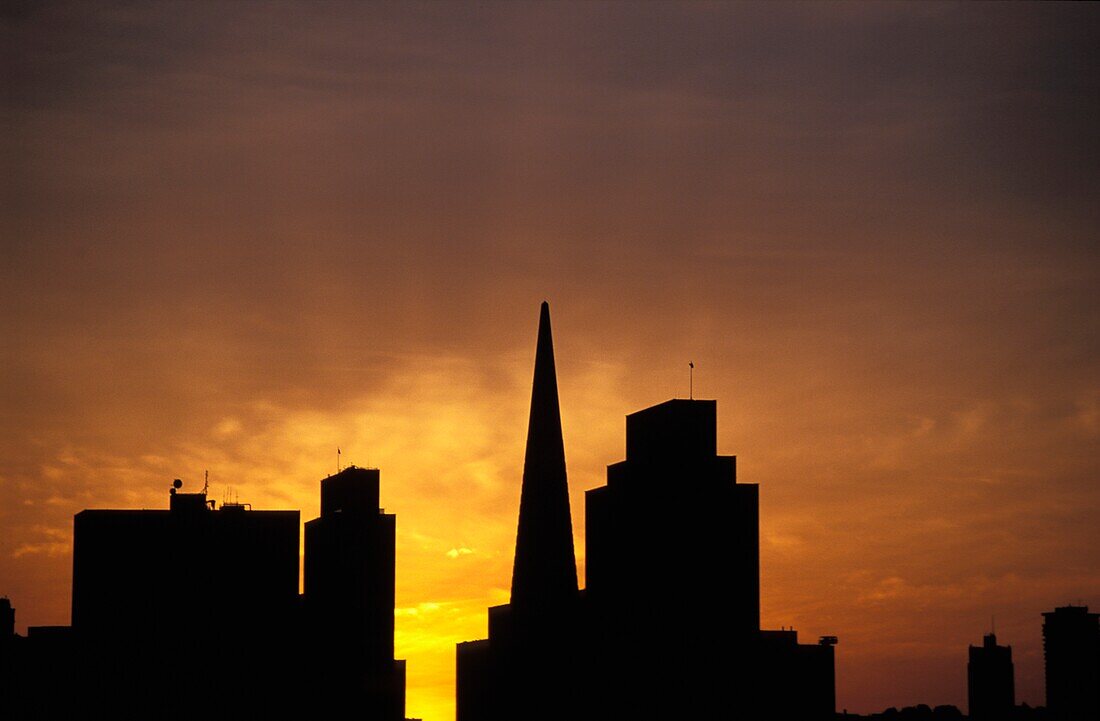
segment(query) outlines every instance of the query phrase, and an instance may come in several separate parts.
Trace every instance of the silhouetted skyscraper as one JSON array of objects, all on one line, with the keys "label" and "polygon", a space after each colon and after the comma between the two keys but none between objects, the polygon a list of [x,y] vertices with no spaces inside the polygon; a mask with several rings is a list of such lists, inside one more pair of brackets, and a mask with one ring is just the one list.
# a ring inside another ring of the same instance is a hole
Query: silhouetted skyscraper
[{"label": "silhouetted skyscraper", "polygon": [[[717,402],[675,399],[626,416],[626,460],[608,467],[608,485],[587,491],[587,596],[594,629],[598,629],[601,685],[600,713],[633,718],[720,717],[826,719],[835,712],[833,638],[818,644],[799,644],[794,630],[769,631],[760,629],[758,485],[736,482],[736,457],[717,455]],[[633,693],[636,688],[652,689],[648,694]]]},{"label": "silhouetted skyscraper", "polygon": [[457,711],[459,721],[478,721],[529,718],[578,718],[581,700],[576,696],[576,683],[583,654],[578,633],[579,598],[548,303],[543,303],[541,308],[512,583],[511,603],[489,609],[489,639],[457,646]]},{"label": "silhouetted skyscraper", "polygon": [[372,719],[400,719],[404,718],[405,688],[405,662],[394,660],[395,549],[396,517],[379,508],[380,471],[352,466],[321,481],[321,516],[305,524],[305,598],[308,617],[308,661],[305,671],[317,692],[313,702],[318,713],[345,713],[350,709],[368,710]]},{"label": "silhouetted skyscraper", "polygon": [[1096,721],[1100,716],[1100,613],[1088,613],[1088,607],[1069,605],[1042,614],[1044,618],[1043,631],[1047,700],[1047,709],[1052,718],[1058,721]]},{"label": "silhouetted skyscraper", "polygon": [[747,636],[760,630],[759,587],[758,486],[735,483],[735,457],[716,455],[716,402],[712,400],[672,400],[626,416],[626,460],[607,467],[608,485],[586,492],[587,591],[595,600],[655,618],[633,619],[629,623],[665,623],[669,616],[689,618],[698,612],[700,600],[724,612],[709,617],[708,634]]},{"label": "silhouetted skyscraper", "polygon": [[826,719],[834,713],[834,650],[831,636],[814,645],[798,644],[795,631],[760,631],[757,486],[735,483],[735,458],[717,455],[715,401],[673,400],[627,416],[627,460],[608,467],[608,485],[587,492],[587,589],[577,592],[559,411],[554,377],[548,306],[542,304],[511,604],[489,608],[489,638],[457,646],[458,721],[501,721],[505,719],[704,718],[717,717]]},{"label": "silhouetted skyscraper", "polygon": [[[298,600],[299,511],[255,511],[243,504],[225,504],[216,510],[204,493],[177,493],[178,483],[171,490],[169,510],[84,510],[74,517],[72,625],[81,684],[77,690],[78,706],[93,712],[126,718],[149,716],[183,717],[209,706],[226,713],[243,708],[245,699],[234,689],[278,686],[293,677],[286,665],[293,646],[292,624]],[[219,681],[201,693],[179,694],[179,682],[196,674]]]},{"label": "silhouetted skyscraper", "polygon": [[969,646],[968,675],[968,698],[970,718],[977,720],[984,719],[1007,719],[1015,707],[1014,682],[1014,668],[1012,660],[1011,646],[997,646],[995,634],[991,633],[984,636],[982,646]]}]

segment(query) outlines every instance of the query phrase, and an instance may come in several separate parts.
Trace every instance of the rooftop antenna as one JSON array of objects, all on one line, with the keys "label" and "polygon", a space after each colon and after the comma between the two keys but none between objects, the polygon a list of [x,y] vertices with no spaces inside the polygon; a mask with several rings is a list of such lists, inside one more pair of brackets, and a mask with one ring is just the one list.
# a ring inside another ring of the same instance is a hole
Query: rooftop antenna
[{"label": "rooftop antenna", "polygon": [[341,451],[338,445],[337,452],[337,472],[339,473],[341,469],[340,467],[341,463]]},{"label": "rooftop antenna", "polygon": [[689,400],[693,400],[693,373],[694,365],[693,361],[689,361]]},{"label": "rooftop antenna", "polygon": [[204,486],[202,492],[204,496],[208,493],[209,480],[209,474],[208,470],[204,470]]}]

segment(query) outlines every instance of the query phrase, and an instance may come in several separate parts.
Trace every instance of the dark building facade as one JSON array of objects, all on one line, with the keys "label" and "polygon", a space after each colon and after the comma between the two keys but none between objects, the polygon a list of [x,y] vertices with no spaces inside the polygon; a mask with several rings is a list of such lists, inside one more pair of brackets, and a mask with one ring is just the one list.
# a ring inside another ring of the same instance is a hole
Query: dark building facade
[{"label": "dark building facade", "polygon": [[300,512],[252,510],[247,504],[215,504],[202,493],[182,493],[175,482],[168,510],[85,510],[74,517],[72,627],[30,628],[26,638],[16,637],[2,664],[15,680],[8,695],[14,718],[102,717],[116,719],[256,718],[298,715],[319,719],[353,714],[359,718],[398,721],[404,718],[405,662],[393,659],[395,517],[378,508],[379,471],[352,467],[322,481],[322,516],[306,524],[306,594],[299,596]]},{"label": "dark building facade", "polygon": [[[720,717],[738,714],[748,718],[830,719],[835,711],[834,638],[815,644],[799,644],[796,631],[760,629],[759,486],[736,482],[736,457],[717,455],[717,402],[704,400],[672,400],[626,416],[626,459],[608,467],[608,485],[586,492],[587,562],[586,595],[602,644],[603,668],[595,671],[610,694],[600,694],[601,713],[641,717]],[[637,688],[656,689],[655,693],[637,694]]]},{"label": "dark building facade", "polygon": [[72,621],[74,632],[92,638],[177,638],[201,643],[210,636],[212,618],[239,637],[262,636],[285,630],[285,619],[294,612],[298,594],[298,559],[300,515],[298,511],[259,511],[240,504],[225,504],[215,510],[205,493],[171,493],[169,510],[84,510],[74,517]]},{"label": "dark building facade", "polygon": [[969,717],[976,720],[987,719],[1008,719],[1015,709],[1014,669],[1011,646],[998,646],[995,634],[991,633],[984,636],[982,646],[969,646],[969,656],[967,669]]},{"label": "dark building facade", "polygon": [[[239,689],[268,688],[293,678],[285,660],[295,647],[298,592],[299,511],[255,511],[242,504],[209,504],[205,493],[182,493],[173,487],[168,510],[84,510],[74,517],[72,620],[74,653],[83,682],[77,690],[78,707],[134,718],[151,713],[179,718],[211,707],[227,711],[268,703],[264,697],[244,699]],[[181,681],[204,677],[221,681],[199,694],[181,693]]]},{"label": "dark building facade", "polygon": [[586,493],[587,588],[578,591],[548,307],[542,304],[510,604],[489,609],[489,638],[457,646],[457,721],[479,721],[524,718],[567,719],[728,717],[734,713],[746,718],[831,718],[835,710],[834,638],[815,644],[800,644],[794,631],[767,631],[760,628],[758,487],[736,482],[734,456],[718,456],[715,401],[673,400],[627,416],[627,459],[608,467],[608,485]]},{"label": "dark building facade", "polygon": [[1069,605],[1044,614],[1043,631],[1047,704],[1049,716],[1058,721],[1095,721],[1100,718],[1100,613],[1088,613],[1088,607]]},{"label": "dark building facade", "polygon": [[304,586],[309,645],[305,670],[318,694],[311,700],[314,706],[332,714],[347,708],[373,709],[378,718],[399,719],[404,717],[405,663],[394,659],[395,550],[396,517],[380,509],[380,471],[352,467],[321,481],[321,516],[305,524]]}]

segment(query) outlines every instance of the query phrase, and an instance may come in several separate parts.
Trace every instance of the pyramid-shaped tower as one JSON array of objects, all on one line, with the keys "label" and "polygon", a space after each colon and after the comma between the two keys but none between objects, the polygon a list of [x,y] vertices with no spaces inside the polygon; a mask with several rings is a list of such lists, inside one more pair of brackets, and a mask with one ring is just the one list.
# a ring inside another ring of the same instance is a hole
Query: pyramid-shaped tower
[{"label": "pyramid-shaped tower", "polygon": [[513,605],[536,606],[554,605],[574,599],[578,588],[559,401],[548,303],[543,302],[541,308],[523,476],[517,537],[510,599]]},{"label": "pyramid-shaped tower", "polygon": [[503,721],[507,719],[571,719],[577,708],[575,696],[578,665],[583,663],[583,646],[579,633],[582,605],[578,587],[561,420],[548,303],[541,306],[511,592],[511,603],[488,609],[489,638],[457,645],[457,713],[459,721]]}]

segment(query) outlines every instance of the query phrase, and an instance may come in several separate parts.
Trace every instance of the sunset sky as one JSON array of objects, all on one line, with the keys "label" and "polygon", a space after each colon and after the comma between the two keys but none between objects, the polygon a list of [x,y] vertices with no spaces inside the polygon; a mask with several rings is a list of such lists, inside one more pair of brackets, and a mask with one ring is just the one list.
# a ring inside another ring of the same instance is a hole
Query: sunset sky
[{"label": "sunset sky", "polygon": [[861,712],[917,703],[966,705],[966,654],[995,621],[1000,642],[1013,645],[1018,702],[1045,703],[1039,613],[1072,602],[1100,606],[1100,12],[1096,5],[492,3],[51,3],[12,3],[1,11],[3,80],[0,198],[0,588],[17,609],[17,627],[69,623],[72,515],[85,508],[166,508],[172,478],[197,491],[206,468],[218,501],[228,489],[257,508],[301,508],[304,520],[317,516],[319,480],[343,461],[381,468],[383,505],[397,516],[397,655],[408,660],[408,715],[438,721],[454,718],[454,643],[486,635],[486,607],[508,599],[539,302],[550,301],[579,569],[584,573],[584,490],[604,484],[606,466],[624,458],[624,415],[688,392],[688,360],[695,361],[695,397],[718,399],[720,453],[738,455],[739,481],[761,484],[762,621],[769,629],[795,625],[804,641],[837,634],[837,708]]}]

